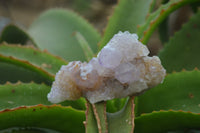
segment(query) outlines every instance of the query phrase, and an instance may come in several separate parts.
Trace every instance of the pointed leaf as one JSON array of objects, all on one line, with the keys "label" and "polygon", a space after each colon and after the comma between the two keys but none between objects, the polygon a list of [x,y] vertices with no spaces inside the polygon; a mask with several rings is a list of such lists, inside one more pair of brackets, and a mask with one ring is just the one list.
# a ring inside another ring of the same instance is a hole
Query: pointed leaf
[{"label": "pointed leaf", "polygon": [[[20,72],[22,72],[26,74],[24,75],[28,75],[30,74],[29,72],[31,71],[33,75],[37,75],[39,79],[43,79],[41,81],[36,79],[36,81],[40,82],[44,82],[50,85],[53,80],[54,82],[54,75],[53,75],[49,73],[43,69],[28,62],[23,60],[17,59],[11,56],[4,56],[0,54],[0,59],[1,63],[0,67],[4,67],[0,70],[2,76],[0,77],[2,78],[1,82],[5,82],[5,80],[4,78],[6,77],[10,80],[8,81],[12,81],[16,82],[17,80],[24,79],[26,81],[27,81],[26,77],[20,77],[22,76]],[[17,71],[13,73],[14,74],[18,73],[20,75],[15,75],[11,76],[12,74],[10,74],[10,69],[11,71],[15,70]],[[21,69],[21,68],[26,68],[22,70]],[[27,74],[26,71],[26,70],[28,70]],[[17,67],[18,65],[18,69]],[[32,79],[32,76],[31,77]]]},{"label": "pointed leaf", "polygon": [[99,133],[108,133],[108,125],[107,121],[106,106],[106,102],[100,102],[98,103],[92,104],[93,112],[96,119],[98,130]]},{"label": "pointed leaf", "polygon": [[3,130],[1,130],[1,132],[6,133],[60,133],[54,130],[47,129],[41,128],[29,127],[25,128],[17,127],[19,128],[14,127],[16,128],[11,128]]},{"label": "pointed leaf", "polygon": [[88,102],[90,101],[87,101],[86,106],[86,114],[85,112],[86,117],[86,121],[84,122],[85,128],[85,133],[98,133],[98,128],[97,124],[93,110],[92,105]]},{"label": "pointed leaf", "polygon": [[108,24],[103,37],[100,43],[100,48],[101,48],[107,44],[109,40],[113,37],[113,35],[119,32],[120,31],[128,31],[132,33],[135,33],[137,30],[137,26],[138,24],[142,24],[145,20],[145,18],[149,10],[150,6],[152,0],[120,0],[113,14],[109,20]]},{"label": "pointed leaf", "polygon": [[107,114],[108,120],[108,125],[109,133],[133,133],[134,127],[134,105],[135,107],[134,102],[134,97],[130,98],[124,108],[118,112],[114,113],[109,113]]},{"label": "pointed leaf", "polygon": [[106,104],[106,108],[107,112],[112,113],[114,113],[122,109],[126,103],[128,99],[129,98],[116,98],[118,99],[108,100]]},{"label": "pointed leaf", "polygon": [[32,64],[37,66],[52,74],[53,74],[57,73],[61,66],[62,65],[66,65],[67,63],[66,61],[59,57],[57,57],[51,54],[46,51],[41,51],[30,46],[11,45],[3,44],[1,45],[0,46],[0,54],[8,57],[11,56],[21,60],[28,61]]},{"label": "pointed leaf", "polygon": [[85,120],[85,116],[83,111],[79,111],[74,109],[70,107],[66,107],[54,105],[50,106],[38,105],[37,106],[25,107],[26,106],[13,109],[0,111],[0,130],[6,129],[14,127],[29,127],[44,128],[67,133],[82,133],[84,132],[84,128],[83,121]]},{"label": "pointed leaf", "polygon": [[141,41],[145,44],[149,41],[148,40],[153,32],[163,20],[165,20],[168,15],[175,10],[187,4],[194,3],[194,2],[198,2],[200,0],[170,0],[169,2],[163,5],[158,9],[154,12],[149,15],[145,23],[144,24],[139,26],[138,31],[138,33],[137,31],[139,37]]},{"label": "pointed leaf", "polygon": [[[175,131],[180,130],[184,131],[183,133],[189,129],[199,129],[200,127],[200,115],[198,114],[188,112],[178,111],[162,111],[158,112],[154,112],[149,114],[145,114],[135,119],[135,129],[134,133],[168,133],[168,131]],[[192,132],[187,132],[190,133],[194,133]]]},{"label": "pointed leaf", "polygon": [[90,61],[94,55],[94,54],[88,43],[82,35],[78,32],[76,32],[75,34],[77,41],[78,39],[79,44],[81,47],[83,51],[87,61]]},{"label": "pointed leaf", "polygon": [[56,55],[58,55],[69,61],[76,60],[86,60],[83,51],[79,45],[78,42],[73,34],[75,32],[80,32],[88,42],[90,46],[94,52],[97,52],[97,44],[100,39],[100,36],[98,32],[86,21],[82,18],[76,14],[70,11],[61,9],[51,9],[42,14],[31,26],[29,30],[29,33],[37,45],[40,49],[46,49],[52,53]]},{"label": "pointed leaf", "polygon": [[25,32],[23,29],[18,26],[14,24],[10,24],[6,25],[3,29],[0,34],[0,43],[4,41],[8,43],[19,44],[24,44],[26,43],[28,39],[30,39],[29,35],[26,33]]},{"label": "pointed leaf", "polygon": [[[43,84],[27,83],[23,83],[17,82],[19,83],[13,84],[8,83],[4,85],[0,85],[0,110],[7,109],[15,108],[21,106],[28,106],[40,104],[49,105],[53,104],[49,102],[47,98],[47,95],[50,91],[50,87]],[[77,109],[85,109],[85,103],[84,99],[80,99],[75,101],[69,101],[63,102],[60,104],[67,106],[65,105],[69,105]]]},{"label": "pointed leaf", "polygon": [[200,56],[200,52],[199,51],[200,47],[199,42],[200,44],[200,12],[199,12],[194,16],[193,16],[189,22],[183,26],[181,30],[176,33],[175,34],[165,46],[163,50],[159,53],[159,57],[161,58],[162,63],[167,70],[168,72],[172,72],[173,70],[178,71],[182,70],[183,68],[189,70],[193,70],[195,67],[200,68],[200,64],[199,60]]},{"label": "pointed leaf", "polygon": [[192,71],[188,71],[176,73],[171,74],[167,75],[163,83],[154,88],[153,88],[142,95],[138,98],[137,110],[138,114],[147,113],[149,113],[153,111],[166,110],[172,109],[175,110],[180,110],[193,112],[198,113],[200,113],[200,81],[199,83],[200,75],[200,71],[196,70]]},{"label": "pointed leaf", "polygon": [[37,73],[22,67],[18,66],[17,66],[13,64],[2,62],[0,60],[0,84],[3,84],[7,82],[8,81],[14,83],[16,83],[18,81],[29,82],[33,81],[37,83],[42,83],[42,82],[47,84],[50,85],[52,84],[52,81],[50,81],[47,79],[46,79]]}]

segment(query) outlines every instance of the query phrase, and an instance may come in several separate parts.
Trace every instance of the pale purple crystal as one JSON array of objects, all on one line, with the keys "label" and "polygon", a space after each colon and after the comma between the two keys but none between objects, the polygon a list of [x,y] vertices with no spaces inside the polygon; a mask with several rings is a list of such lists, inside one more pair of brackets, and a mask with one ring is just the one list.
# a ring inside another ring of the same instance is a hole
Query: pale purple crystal
[{"label": "pale purple crystal", "polygon": [[115,78],[121,82],[122,84],[127,83],[131,83],[138,80],[139,78],[140,71],[136,69],[136,65],[135,67],[132,63],[128,62],[127,63],[123,63],[121,64],[116,68],[115,69]]},{"label": "pale purple crystal", "polygon": [[127,32],[120,32],[113,37],[103,49],[99,52],[98,56],[91,59],[89,63],[77,61],[70,62],[67,66],[62,66],[60,71],[56,75],[51,91],[48,95],[49,102],[57,103],[66,100],[76,100],[82,96],[88,99],[92,103],[109,100],[115,98],[120,98],[128,96],[137,95],[154,86],[162,82],[165,76],[166,72],[162,66],[160,60],[157,56],[149,57],[149,51],[145,45],[138,41],[138,36],[135,34],[131,34]]},{"label": "pale purple crystal", "polygon": [[99,62],[101,66],[106,68],[113,69],[117,67],[120,63],[122,59],[122,53],[119,51],[113,48],[109,47],[104,47],[99,54],[98,57]]}]

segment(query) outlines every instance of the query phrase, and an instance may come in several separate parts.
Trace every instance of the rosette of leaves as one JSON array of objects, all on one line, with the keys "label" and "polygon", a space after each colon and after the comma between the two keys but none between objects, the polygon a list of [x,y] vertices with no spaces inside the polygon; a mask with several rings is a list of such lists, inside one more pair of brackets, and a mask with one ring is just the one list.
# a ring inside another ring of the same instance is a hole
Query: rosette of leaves
[{"label": "rosette of leaves", "polygon": [[[35,133],[52,132],[99,133],[126,133],[130,132],[141,133],[186,133],[199,132],[200,124],[200,73],[199,69],[200,47],[200,12],[195,9],[194,14],[188,22],[182,26],[181,30],[175,33],[164,46],[159,55],[164,66],[168,73],[163,83],[153,88],[144,94],[135,98],[135,107],[134,109],[133,98],[115,99],[106,102],[108,103],[89,104],[86,100],[82,98],[76,101],[67,101],[63,102],[58,105],[53,105],[46,99],[48,94],[56,72],[60,69],[61,65],[66,65],[68,61],[77,60],[86,61],[96,54],[118,31],[128,31],[137,33],[144,44],[148,43],[149,38],[153,32],[167,17],[175,10],[185,5],[195,4],[199,4],[200,0],[172,0],[162,5],[153,12],[156,0],[120,0],[116,6],[105,30],[102,36],[85,20],[73,12],[62,9],[52,9],[39,16],[28,29],[24,29],[18,26],[14,23],[9,23],[1,30],[0,39],[1,42],[0,47],[0,131],[18,133],[26,132]],[[32,42],[33,46],[26,45],[28,41]],[[161,33],[167,31],[160,29]]]}]

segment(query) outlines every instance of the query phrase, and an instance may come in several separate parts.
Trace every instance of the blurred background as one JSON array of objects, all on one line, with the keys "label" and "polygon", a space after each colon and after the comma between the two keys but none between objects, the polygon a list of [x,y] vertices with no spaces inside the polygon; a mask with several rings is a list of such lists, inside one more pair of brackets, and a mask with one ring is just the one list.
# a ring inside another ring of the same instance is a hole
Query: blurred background
[{"label": "blurred background", "polygon": [[[110,15],[112,15],[113,10],[117,3],[117,0],[0,0],[0,31],[6,23],[11,22],[9,21],[14,22],[19,24],[20,25],[25,28],[28,28],[33,21],[43,12],[51,8],[66,8],[74,11],[82,16],[86,19],[87,19],[102,35],[108,21]],[[191,6],[186,6],[181,8],[173,13],[168,18],[163,24],[164,25],[168,27],[168,32],[169,36],[172,36],[175,32],[176,31],[180,29],[183,23],[187,22],[188,19],[192,16],[193,12],[193,10]],[[157,54],[158,50],[162,48],[162,43],[165,43],[160,41],[159,34],[159,30],[156,30],[154,34],[152,36],[148,44],[148,46],[150,49],[152,55],[153,55]],[[159,7],[161,3],[167,2],[167,0],[157,0],[156,3],[155,9]],[[162,28],[162,23],[161,26]]]}]

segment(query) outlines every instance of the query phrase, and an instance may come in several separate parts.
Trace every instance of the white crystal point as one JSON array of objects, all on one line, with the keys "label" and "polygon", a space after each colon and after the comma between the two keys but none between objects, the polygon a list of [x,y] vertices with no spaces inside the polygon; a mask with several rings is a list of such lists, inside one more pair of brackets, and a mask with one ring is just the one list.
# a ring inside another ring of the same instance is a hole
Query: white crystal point
[{"label": "white crystal point", "polygon": [[119,32],[118,34],[114,35],[114,36],[109,42],[106,47],[108,46],[116,49],[122,53],[123,55],[123,60],[126,61],[130,61],[137,57],[143,56],[147,56],[149,53],[149,51],[147,47],[139,42],[138,40],[138,36],[135,34],[130,34],[127,30],[126,32],[122,33],[124,32]]},{"label": "white crystal point", "polygon": [[81,97],[81,91],[79,90],[71,79],[71,77],[70,79],[71,74],[69,70],[69,66],[73,64],[68,63],[70,64],[67,66],[62,66],[58,73],[56,74],[55,81],[54,81],[52,86],[51,91],[48,95],[48,100],[53,103],[58,103],[67,100],[75,100]]},{"label": "white crystal point", "polygon": [[151,88],[159,84],[160,83],[162,83],[166,74],[166,70],[162,67],[160,59],[156,56],[152,56],[154,57],[144,57],[143,59],[145,63],[146,69],[146,73],[144,78],[146,81],[149,87]]},{"label": "white crystal point", "polygon": [[113,69],[117,67],[120,63],[122,59],[122,55],[121,52],[111,47],[104,47],[98,55],[98,59],[101,66],[106,68]]}]

